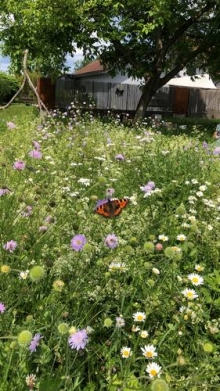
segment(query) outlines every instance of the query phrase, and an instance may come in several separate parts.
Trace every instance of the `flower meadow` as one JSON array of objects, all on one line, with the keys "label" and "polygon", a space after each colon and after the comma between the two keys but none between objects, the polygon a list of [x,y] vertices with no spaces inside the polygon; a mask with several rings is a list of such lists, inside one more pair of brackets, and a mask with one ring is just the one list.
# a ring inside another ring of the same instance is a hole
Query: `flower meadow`
[{"label": "flower meadow", "polygon": [[[10,117],[10,109],[0,113],[0,162],[1,166],[0,189],[0,250],[1,254],[0,273],[1,284],[0,297],[0,391],[29,390],[51,391],[148,390],[158,391],[177,390],[184,391],[219,390],[220,386],[220,273],[219,269],[220,237],[220,155],[213,145],[205,143],[205,136],[196,130],[190,134],[169,134],[163,122],[157,123],[147,121],[129,128],[116,118],[102,121],[89,114],[83,116],[72,106],[69,111],[61,113],[55,111],[43,119],[26,106],[24,115],[19,111]],[[96,213],[94,209],[108,198],[130,199],[118,217],[106,218]]]}]

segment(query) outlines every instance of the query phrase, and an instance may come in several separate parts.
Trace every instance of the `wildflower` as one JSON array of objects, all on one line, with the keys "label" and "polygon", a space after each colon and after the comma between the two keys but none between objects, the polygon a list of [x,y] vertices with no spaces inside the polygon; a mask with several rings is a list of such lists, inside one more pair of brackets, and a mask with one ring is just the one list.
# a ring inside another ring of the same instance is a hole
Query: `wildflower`
[{"label": "wildflower", "polygon": [[2,265],[0,271],[1,269],[1,273],[5,273],[5,274],[9,273],[11,269],[10,270],[10,266],[6,265]]},{"label": "wildflower", "polygon": [[155,183],[153,181],[149,181],[145,186],[140,186],[140,189],[146,193],[150,193],[150,194],[153,192],[151,191],[155,189]]},{"label": "wildflower", "polygon": [[149,335],[149,334],[146,330],[142,330],[141,332],[140,330],[140,337],[144,339],[148,337]]},{"label": "wildflower", "polygon": [[4,313],[5,309],[6,309],[5,305],[1,302],[0,303],[0,313]]},{"label": "wildflower", "polygon": [[27,385],[30,389],[31,390],[35,387],[36,383],[36,375],[32,374],[31,374],[27,376],[26,379],[26,383]]},{"label": "wildflower", "polygon": [[163,245],[160,243],[156,243],[155,248],[157,251],[161,251],[163,249]]},{"label": "wildflower", "polygon": [[117,247],[118,243],[118,237],[117,239],[116,235],[112,234],[110,234],[105,238],[104,242],[106,246],[112,249],[116,247]]},{"label": "wildflower", "polygon": [[148,373],[150,378],[153,378],[157,376],[159,377],[161,372],[162,367],[157,364],[158,363],[153,362],[151,363],[149,363],[146,368],[146,372]]},{"label": "wildflower", "polygon": [[105,318],[103,323],[104,327],[109,328],[112,326],[113,322],[111,319],[112,318]]},{"label": "wildflower", "polygon": [[120,316],[118,317],[116,317],[116,327],[119,328],[126,326],[125,325],[125,320]]},{"label": "wildflower", "polygon": [[67,334],[69,331],[69,327],[67,323],[60,323],[57,328],[59,333],[62,334]]},{"label": "wildflower", "polygon": [[42,154],[38,149],[34,149],[29,152],[29,156],[35,159],[40,159],[42,158]]},{"label": "wildflower", "polygon": [[161,274],[160,273],[160,272],[158,268],[152,268],[152,272],[157,275]]},{"label": "wildflower", "polygon": [[80,234],[76,235],[71,239],[71,246],[73,250],[77,251],[81,251],[86,243],[87,241],[85,236]]},{"label": "wildflower", "polygon": [[152,382],[151,387],[151,391],[169,391],[170,389],[168,384],[165,380],[161,379],[156,379]]},{"label": "wildflower", "polygon": [[194,184],[198,184],[198,180],[197,179],[193,179],[190,181]]},{"label": "wildflower", "polygon": [[188,279],[192,282],[193,285],[197,286],[202,285],[204,281],[202,277],[199,275],[195,273],[192,273],[188,275]]},{"label": "wildflower", "polygon": [[49,228],[45,225],[43,225],[39,227],[39,231],[42,232],[49,230],[47,229]]},{"label": "wildflower", "polygon": [[123,154],[117,154],[115,157],[116,160],[123,161],[125,160],[125,158]]},{"label": "wildflower", "polygon": [[88,337],[87,334],[86,329],[82,329],[77,331],[69,337],[68,342],[71,348],[72,349],[76,349],[78,352],[80,349],[84,349],[88,341]]},{"label": "wildflower", "polygon": [[32,206],[28,205],[27,205],[23,211],[22,210],[21,214],[23,217],[27,217],[31,215],[33,213],[32,210],[33,210]]},{"label": "wildflower", "polygon": [[4,188],[0,188],[0,196],[2,196],[6,194],[9,194],[10,193],[10,189],[6,188],[8,187],[2,187]]},{"label": "wildflower", "polygon": [[140,327],[138,326],[132,325],[131,331],[133,332],[137,332],[140,331]]},{"label": "wildflower", "polygon": [[87,187],[88,186],[90,185],[90,179],[85,178],[81,178],[78,180],[78,184],[79,183]]},{"label": "wildflower", "polygon": [[137,312],[133,314],[133,317],[134,321],[139,322],[144,322],[146,318],[146,314],[143,312]]},{"label": "wildflower", "polygon": [[213,151],[213,154],[216,155],[220,155],[220,147],[216,147]]},{"label": "wildflower", "polygon": [[189,289],[187,288],[183,290],[182,293],[188,300],[192,300],[198,297],[198,296],[194,289]]},{"label": "wildflower", "polygon": [[132,354],[131,348],[127,347],[122,347],[121,350],[121,356],[124,358],[129,358]]},{"label": "wildflower", "polygon": [[154,346],[152,345],[145,345],[142,349],[141,347],[142,353],[146,358],[150,359],[156,357],[158,355]]},{"label": "wildflower", "polygon": [[158,236],[158,239],[164,242],[167,242],[169,240],[168,236],[162,234]]},{"label": "wildflower", "polygon": [[17,242],[13,240],[9,240],[11,241],[7,241],[6,244],[3,245],[3,247],[5,250],[10,252],[11,253],[15,250],[17,246]]},{"label": "wildflower", "polygon": [[182,242],[186,240],[186,236],[184,234],[181,234],[177,235],[177,240],[181,241]]},{"label": "wildflower", "polygon": [[31,341],[30,346],[29,344],[29,349],[31,352],[35,352],[37,347],[39,344],[39,342],[42,337],[40,333],[37,333],[37,335],[36,333]]},{"label": "wildflower", "polygon": [[199,188],[200,191],[203,192],[207,189],[207,186],[205,185],[201,185]]},{"label": "wildflower", "polygon": [[115,192],[114,188],[108,188],[106,191],[106,196],[107,198],[112,197],[112,196]]},{"label": "wildflower", "polygon": [[26,280],[28,276],[29,272],[29,270],[25,270],[27,271],[21,271],[19,274],[19,278],[23,280]]},{"label": "wildflower", "polygon": [[40,150],[41,147],[39,143],[38,142],[33,140],[33,143],[34,147],[36,150]]},{"label": "wildflower", "polygon": [[202,272],[204,269],[204,267],[198,264],[195,265],[195,270],[198,272]]},{"label": "wildflower", "polygon": [[13,122],[10,121],[6,123],[9,130],[10,129],[11,130],[16,128],[16,124]]},{"label": "wildflower", "polygon": [[20,171],[25,169],[25,163],[22,161],[15,161],[13,165],[13,168],[17,170],[21,170]]}]

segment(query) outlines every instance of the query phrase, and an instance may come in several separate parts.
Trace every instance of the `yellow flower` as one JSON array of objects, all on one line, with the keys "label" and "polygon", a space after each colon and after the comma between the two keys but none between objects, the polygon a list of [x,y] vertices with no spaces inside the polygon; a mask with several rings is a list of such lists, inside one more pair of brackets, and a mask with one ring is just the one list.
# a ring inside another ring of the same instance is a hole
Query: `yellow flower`
[{"label": "yellow flower", "polygon": [[132,354],[131,348],[127,347],[122,347],[121,352],[121,356],[124,358],[129,358]]},{"label": "yellow flower", "polygon": [[1,268],[1,272],[6,274],[10,272],[11,268],[10,270],[10,266],[6,265],[2,265]]}]

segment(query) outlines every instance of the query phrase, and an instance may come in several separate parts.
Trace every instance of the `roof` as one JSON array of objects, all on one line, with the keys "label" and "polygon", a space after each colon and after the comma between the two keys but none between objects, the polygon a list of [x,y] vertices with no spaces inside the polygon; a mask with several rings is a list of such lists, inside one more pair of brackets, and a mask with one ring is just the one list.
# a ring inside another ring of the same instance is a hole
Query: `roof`
[{"label": "roof", "polygon": [[195,88],[204,89],[217,89],[208,74],[205,74],[201,75],[197,75],[192,77],[188,76],[178,77],[171,79],[166,85],[181,87]]},{"label": "roof", "polygon": [[103,65],[101,65],[100,60],[96,60],[90,63],[78,70],[73,74],[78,75],[84,75],[102,73],[106,72],[106,71]]}]

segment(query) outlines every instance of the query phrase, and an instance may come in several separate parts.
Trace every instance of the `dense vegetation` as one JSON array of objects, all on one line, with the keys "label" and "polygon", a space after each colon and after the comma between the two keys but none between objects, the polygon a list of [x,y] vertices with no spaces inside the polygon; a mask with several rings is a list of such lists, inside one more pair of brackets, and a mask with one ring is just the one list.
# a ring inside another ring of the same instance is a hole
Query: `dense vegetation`
[{"label": "dense vegetation", "polygon": [[[150,390],[213,391],[218,389],[220,376],[219,341],[220,332],[219,291],[219,266],[220,244],[219,224],[220,196],[219,182],[220,172],[220,148],[212,144],[205,128],[193,126],[189,133],[178,125],[171,129],[166,123],[147,120],[133,128],[121,124],[117,118],[102,122],[89,114],[82,117],[75,107],[64,113],[53,112],[51,117],[40,119],[35,108],[15,105],[0,114],[0,161],[1,167],[0,190],[0,243],[1,259],[0,336],[1,391],[28,390],[38,389],[42,391]],[[130,202],[117,218],[105,218],[94,212],[97,201],[113,197],[129,197]]]}]

